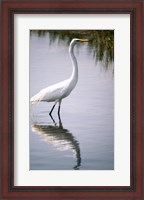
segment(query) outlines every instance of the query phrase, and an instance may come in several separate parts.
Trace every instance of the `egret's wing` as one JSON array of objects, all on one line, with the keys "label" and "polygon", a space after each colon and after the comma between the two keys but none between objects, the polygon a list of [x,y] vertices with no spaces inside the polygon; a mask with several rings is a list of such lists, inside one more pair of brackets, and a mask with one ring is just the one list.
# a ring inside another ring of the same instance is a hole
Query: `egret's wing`
[{"label": "egret's wing", "polygon": [[37,94],[31,98],[31,102],[33,103],[37,102],[44,101],[50,102],[55,101],[61,98],[64,92],[66,87],[67,87],[68,82],[67,80],[56,84],[43,89]]}]

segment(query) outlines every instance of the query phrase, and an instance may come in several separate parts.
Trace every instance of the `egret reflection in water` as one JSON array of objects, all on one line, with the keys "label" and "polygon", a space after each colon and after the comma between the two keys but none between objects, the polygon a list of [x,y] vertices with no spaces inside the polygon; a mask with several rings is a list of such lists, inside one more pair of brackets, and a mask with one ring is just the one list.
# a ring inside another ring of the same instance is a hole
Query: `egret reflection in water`
[{"label": "egret reflection in water", "polygon": [[76,159],[76,163],[73,168],[73,169],[78,170],[81,164],[81,157],[79,143],[72,134],[72,133],[69,132],[69,130],[64,128],[62,124],[60,117],[59,120],[59,125],[57,125],[53,118],[52,119],[54,123],[53,125],[44,125],[36,123],[32,124],[32,131],[35,132],[41,136],[42,136],[43,140],[54,145],[57,150],[64,151],[71,150],[75,153]]}]

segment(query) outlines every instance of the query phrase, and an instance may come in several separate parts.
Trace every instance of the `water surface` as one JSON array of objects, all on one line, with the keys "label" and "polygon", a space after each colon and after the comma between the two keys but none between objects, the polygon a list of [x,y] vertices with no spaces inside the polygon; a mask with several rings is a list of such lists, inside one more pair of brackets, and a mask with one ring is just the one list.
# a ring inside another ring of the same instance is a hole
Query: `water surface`
[{"label": "water surface", "polygon": [[[112,62],[106,70],[103,62],[95,62],[95,60],[87,49],[87,44],[85,43],[75,48],[75,55],[76,55],[79,67],[79,79],[75,88],[69,96],[62,101],[61,110],[61,119],[58,118],[57,113],[57,106],[53,112],[53,119],[48,115],[54,103],[40,103],[37,105],[30,106],[30,169],[33,170],[108,170],[114,170],[114,81],[113,64]],[[30,97],[31,97],[41,90],[41,89],[66,79],[71,75],[72,70],[72,66],[68,51],[68,47],[64,44],[59,45],[58,41],[51,43],[50,42],[49,34],[48,33],[40,37],[37,35],[31,33],[30,40]]]}]

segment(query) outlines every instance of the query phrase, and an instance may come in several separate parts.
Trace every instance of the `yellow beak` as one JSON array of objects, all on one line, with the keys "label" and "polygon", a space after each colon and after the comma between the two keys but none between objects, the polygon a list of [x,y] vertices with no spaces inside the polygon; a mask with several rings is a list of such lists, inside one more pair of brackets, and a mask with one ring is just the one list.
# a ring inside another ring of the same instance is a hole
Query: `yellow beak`
[{"label": "yellow beak", "polygon": [[89,40],[87,39],[80,39],[80,42],[89,42]]}]

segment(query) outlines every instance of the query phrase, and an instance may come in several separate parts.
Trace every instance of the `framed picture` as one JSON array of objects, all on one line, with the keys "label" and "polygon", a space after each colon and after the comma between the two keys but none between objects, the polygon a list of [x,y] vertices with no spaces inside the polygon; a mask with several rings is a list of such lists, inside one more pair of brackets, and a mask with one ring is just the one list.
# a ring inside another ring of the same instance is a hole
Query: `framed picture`
[{"label": "framed picture", "polygon": [[1,2],[2,20],[2,33],[1,37],[2,45],[1,89],[2,93],[1,104],[1,129],[1,199],[87,199],[137,199],[142,200],[144,196],[143,185],[143,128],[143,98],[143,73],[142,68],[143,58],[143,1],[76,1],[20,1],[10,0]]}]

